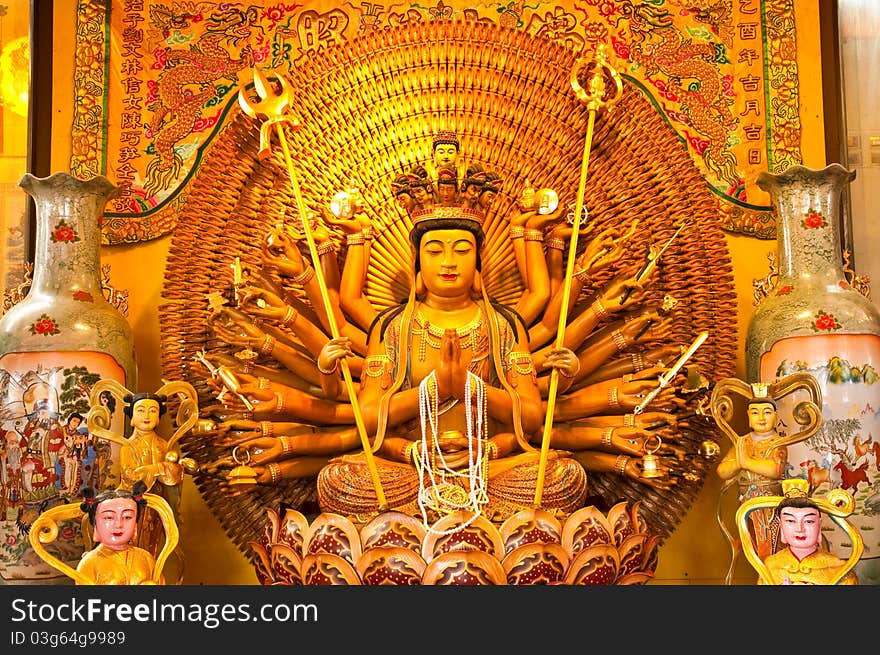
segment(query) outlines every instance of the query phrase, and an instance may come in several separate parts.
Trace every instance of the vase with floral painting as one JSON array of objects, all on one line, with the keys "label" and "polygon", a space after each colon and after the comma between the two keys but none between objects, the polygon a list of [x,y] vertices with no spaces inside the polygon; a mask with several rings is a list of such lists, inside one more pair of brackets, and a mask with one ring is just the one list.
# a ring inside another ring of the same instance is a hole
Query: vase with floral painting
[{"label": "vase with floral painting", "polygon": [[[865,551],[855,571],[861,584],[880,584],[880,407],[880,314],[870,299],[850,286],[844,271],[839,227],[842,194],[856,174],[836,163],[819,170],[794,165],[779,174],[760,173],[756,183],[771,195],[777,214],[778,279],[773,289],[759,304],[749,326],[746,343],[747,378],[753,382],[770,382],[795,372],[808,372],[816,378],[822,392],[822,425],[818,432],[804,442],[789,446],[789,469],[784,476],[808,478],[812,492],[822,498],[832,488],[845,488],[856,498],[856,510],[852,517],[864,539]],[[835,555],[849,552],[848,536],[831,522],[823,526],[823,534]],[[780,409],[780,431],[796,428],[789,407]]]},{"label": "vase with floral painting", "polygon": [[[131,327],[124,316],[104,296],[101,283],[100,256],[100,224],[106,203],[118,189],[102,175],[83,181],[61,171],[43,179],[26,173],[19,184],[33,199],[36,207],[36,235],[33,279],[27,294],[0,318],[0,526],[0,584],[28,584],[58,581],[58,572],[44,563],[29,547],[27,533],[31,524],[41,512],[54,505],[78,499],[84,486],[105,488],[119,483],[118,449],[89,435],[86,424],[91,386],[101,378],[114,379],[129,387],[136,388],[136,370]],[[55,556],[76,566],[84,547],[80,523],[69,522],[62,526],[53,546]],[[112,420],[121,432],[125,422],[122,407],[113,407]]]}]

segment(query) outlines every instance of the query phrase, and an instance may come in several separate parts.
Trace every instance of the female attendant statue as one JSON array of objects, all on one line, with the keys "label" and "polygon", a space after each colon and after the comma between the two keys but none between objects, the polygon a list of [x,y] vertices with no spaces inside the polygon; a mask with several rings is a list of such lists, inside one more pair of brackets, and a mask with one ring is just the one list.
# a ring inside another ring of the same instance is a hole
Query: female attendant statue
[{"label": "female attendant statue", "polygon": [[[165,584],[163,569],[166,559],[176,546],[179,534],[170,507],[165,500],[153,494],[146,493],[146,484],[138,479],[130,490],[124,488],[112,489],[97,493],[91,487],[83,488],[83,501],[54,507],[46,511],[34,522],[29,533],[30,543],[39,556],[55,568],[71,577],[79,585],[146,585]],[[94,547],[84,553],[75,569],[50,554],[43,545],[55,540],[58,530],[58,521],[74,517],[78,514],[88,518]],[[157,512],[164,525],[166,537],[158,556],[133,544],[137,536],[138,524],[144,509],[149,506]]]},{"label": "female attendant statue", "polygon": [[[184,473],[197,471],[197,464],[192,458],[181,457],[179,441],[198,421],[198,397],[192,385],[183,381],[166,382],[155,392],[133,393],[115,380],[101,379],[93,385],[90,398],[91,407],[87,416],[87,426],[95,438],[108,440],[120,446],[119,454],[121,485],[125,488],[133,488],[136,483],[143,483],[145,490],[163,499],[171,509],[175,529],[182,520],[180,515],[181,489]],[[139,513],[137,544],[156,556],[169,538],[165,519],[151,510]],[[130,419],[131,431],[127,437],[109,430],[109,414],[106,404],[100,397],[107,392],[124,404],[125,415]],[[172,398],[179,399],[179,406],[174,418],[172,434],[167,438],[161,434],[160,423]],[[175,552],[179,570],[182,576],[182,554]]]}]

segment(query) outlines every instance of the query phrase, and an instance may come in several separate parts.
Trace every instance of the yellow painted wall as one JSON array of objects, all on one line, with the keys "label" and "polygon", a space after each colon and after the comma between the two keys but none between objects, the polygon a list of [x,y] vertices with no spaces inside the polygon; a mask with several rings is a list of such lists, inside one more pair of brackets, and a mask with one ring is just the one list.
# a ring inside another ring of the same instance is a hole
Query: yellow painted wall
[{"label": "yellow painted wall", "polygon": [[[131,246],[109,247],[102,250],[102,262],[111,264],[111,282],[115,287],[128,290],[130,307],[129,320],[133,329],[141,389],[153,389],[161,384],[158,307],[171,236]],[[693,507],[661,549],[654,584],[722,584],[730,562],[729,547],[716,522],[715,514],[721,482],[712,476],[706,482]],[[228,538],[188,478],[183,491],[181,544],[186,560],[184,584],[257,584],[252,565]],[[817,0],[795,0],[800,81],[803,165],[815,168],[825,167],[822,113],[822,99]],[[68,170],[71,148],[70,138],[75,0],[56,0],[54,63],[53,171]],[[739,310],[739,345],[737,377],[745,378],[744,345],[747,327],[753,313],[753,280],[763,278],[768,272],[767,253],[775,252],[775,242],[728,234],[727,241],[733,265]],[[741,556],[733,578],[736,583],[745,584],[753,582],[757,576]],[[737,504],[734,491],[724,498],[724,514],[731,521]]]}]

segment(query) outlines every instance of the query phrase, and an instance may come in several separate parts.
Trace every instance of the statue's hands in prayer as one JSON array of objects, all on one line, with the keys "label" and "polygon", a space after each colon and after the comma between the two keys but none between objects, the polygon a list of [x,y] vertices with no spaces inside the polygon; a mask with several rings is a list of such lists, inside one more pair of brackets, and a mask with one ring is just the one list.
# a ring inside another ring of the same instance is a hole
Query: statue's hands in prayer
[{"label": "statue's hands in prayer", "polygon": [[435,371],[437,383],[437,395],[441,401],[450,398],[464,400],[465,383],[467,378],[467,367],[461,362],[461,351],[458,334],[454,329],[446,329],[441,339],[440,348],[440,359]]}]

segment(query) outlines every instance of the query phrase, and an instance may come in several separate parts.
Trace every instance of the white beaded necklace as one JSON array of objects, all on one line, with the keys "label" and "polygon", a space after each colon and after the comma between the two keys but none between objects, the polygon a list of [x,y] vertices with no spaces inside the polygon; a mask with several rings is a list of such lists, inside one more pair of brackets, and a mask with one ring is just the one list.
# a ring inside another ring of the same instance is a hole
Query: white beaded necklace
[{"label": "white beaded necklace", "polygon": [[[457,471],[448,466],[440,445],[438,424],[439,414],[436,376],[433,370],[419,384],[419,403],[422,435],[421,446],[415,459],[415,465],[419,475],[419,487],[418,502],[426,529],[437,534],[447,535],[459,531],[475,520],[488,500],[486,489],[486,462],[483,445],[487,436],[485,384],[481,378],[468,370],[465,385],[466,434],[468,443],[468,466],[466,471]],[[473,514],[468,520],[450,530],[436,531],[428,522],[428,508],[444,515],[468,508]],[[467,478],[467,490],[453,481],[462,478]],[[476,407],[472,403],[471,397],[475,395]],[[427,435],[430,426],[430,443]]]}]

